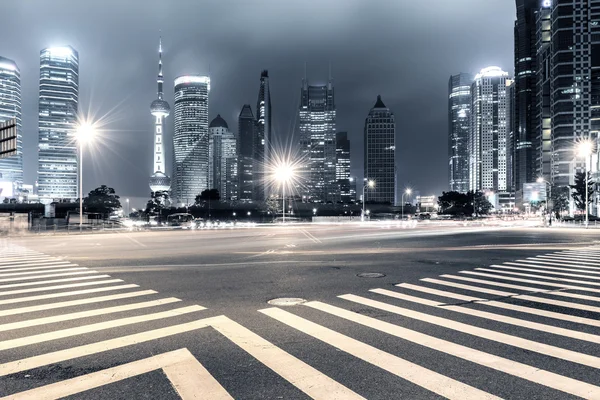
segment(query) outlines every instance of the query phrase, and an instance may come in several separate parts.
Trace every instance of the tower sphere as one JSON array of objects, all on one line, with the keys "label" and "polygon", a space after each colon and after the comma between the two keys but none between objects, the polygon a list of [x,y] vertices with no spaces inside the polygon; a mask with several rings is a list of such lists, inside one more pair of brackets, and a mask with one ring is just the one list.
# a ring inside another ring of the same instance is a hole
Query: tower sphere
[{"label": "tower sphere", "polygon": [[161,99],[157,99],[152,102],[150,107],[151,111],[151,114],[155,116],[161,116],[165,117],[169,115],[170,113],[170,107],[168,103],[164,100]]}]

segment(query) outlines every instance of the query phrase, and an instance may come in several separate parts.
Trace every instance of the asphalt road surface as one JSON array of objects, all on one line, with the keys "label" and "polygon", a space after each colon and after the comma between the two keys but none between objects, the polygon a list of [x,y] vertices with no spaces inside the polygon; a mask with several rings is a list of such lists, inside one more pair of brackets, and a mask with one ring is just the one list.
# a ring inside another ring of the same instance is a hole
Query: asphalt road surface
[{"label": "asphalt road surface", "polygon": [[[136,232],[124,233],[19,237],[0,240],[0,397],[14,399],[302,399],[543,399],[600,398],[600,230],[569,229],[423,226],[414,229],[380,226],[291,225],[225,230]],[[278,298],[299,298],[307,301],[296,305],[267,303]]]}]

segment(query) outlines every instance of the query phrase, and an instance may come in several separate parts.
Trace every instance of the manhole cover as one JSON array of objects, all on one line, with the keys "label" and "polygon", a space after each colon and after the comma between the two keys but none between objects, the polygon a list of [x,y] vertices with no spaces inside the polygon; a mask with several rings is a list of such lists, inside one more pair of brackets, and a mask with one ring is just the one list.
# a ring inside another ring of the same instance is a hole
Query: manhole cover
[{"label": "manhole cover", "polygon": [[302,304],[306,302],[308,300],[301,298],[277,298],[268,301],[268,304],[276,306],[292,306]]},{"label": "manhole cover", "polygon": [[364,278],[379,278],[384,277],[387,275],[380,273],[375,273],[370,272],[366,273],[362,273],[356,275],[359,277]]}]

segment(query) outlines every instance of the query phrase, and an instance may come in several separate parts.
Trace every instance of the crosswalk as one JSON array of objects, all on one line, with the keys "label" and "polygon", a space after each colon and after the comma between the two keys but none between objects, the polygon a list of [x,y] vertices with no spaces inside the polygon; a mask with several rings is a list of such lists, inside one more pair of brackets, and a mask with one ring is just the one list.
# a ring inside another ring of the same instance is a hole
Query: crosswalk
[{"label": "crosswalk", "polygon": [[[600,246],[561,251],[421,279],[417,282],[402,282],[390,287],[375,287],[363,293],[347,293],[286,308],[274,307],[260,308],[254,317],[262,322],[252,330],[242,324],[199,305],[189,303],[58,258],[14,245],[0,246],[0,399],[23,399],[90,398],[92,391],[160,370],[176,396],[185,399],[227,399],[246,397],[230,379],[224,379],[222,368],[199,356],[196,347],[176,346],[185,335],[204,339],[202,332],[212,331],[224,338],[226,348],[240,352],[276,375],[272,391],[276,392],[284,381],[301,398],[325,399],[408,398],[489,399],[512,398],[600,398]],[[344,359],[360,365],[365,375],[378,376],[377,382],[401,382],[408,394],[387,392],[386,386],[375,387],[334,372],[329,364]],[[48,381],[23,383],[34,371],[58,365],[73,365],[79,363],[93,365],[85,372]],[[167,339],[170,345],[150,356],[137,356],[133,349],[149,344],[156,348]],[[98,367],[94,364],[107,354],[129,354],[123,362]],[[274,393],[265,398],[284,397]],[[219,362],[228,363],[227,354]],[[249,386],[253,377],[245,377]]]}]

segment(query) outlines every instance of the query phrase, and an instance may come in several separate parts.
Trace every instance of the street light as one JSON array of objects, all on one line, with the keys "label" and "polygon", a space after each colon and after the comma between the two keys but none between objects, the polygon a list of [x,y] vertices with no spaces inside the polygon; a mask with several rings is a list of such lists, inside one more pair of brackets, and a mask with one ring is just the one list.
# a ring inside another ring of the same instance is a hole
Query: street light
[{"label": "street light", "polygon": [[550,216],[549,217],[549,223],[551,226],[552,222],[552,214],[553,210],[551,205],[552,197],[552,186],[550,182],[546,180],[542,177],[539,177],[537,180],[538,183],[544,183],[548,185],[549,192],[548,196],[546,203],[547,207],[546,207],[549,212]]},{"label": "street light", "polygon": [[76,138],[79,145],[79,210],[80,208],[79,223],[80,233],[82,232],[83,210],[83,187],[82,183],[83,155],[83,147],[86,142],[92,141],[95,135],[95,129],[94,125],[88,122],[81,122],[76,131]]},{"label": "street light", "polygon": [[366,187],[371,188],[375,187],[375,181],[373,180],[368,180],[366,177],[365,179],[365,183],[363,187],[363,201],[362,214],[361,218],[364,222],[365,210],[365,204],[366,202],[365,193]]},{"label": "street light", "polygon": [[275,179],[281,183],[282,189],[282,201],[283,223],[285,223],[285,187],[288,183],[294,176],[295,172],[292,166],[286,163],[284,163],[275,168]]},{"label": "street light", "polygon": [[402,202],[401,206],[402,214],[402,220],[404,220],[404,197],[405,195],[409,195],[410,196],[412,192],[412,189],[409,188],[408,187],[402,195],[402,199],[401,197]]},{"label": "street light", "polygon": [[593,152],[593,144],[591,140],[587,139],[580,142],[577,146],[578,155],[584,159],[586,164],[585,169],[586,174],[585,175],[585,226],[587,227],[589,223],[589,194],[588,192],[589,170],[587,162],[590,156],[590,167],[591,165],[591,156]]},{"label": "street light", "polygon": [[127,197],[126,201],[127,209],[127,217],[129,217],[129,200]]}]

